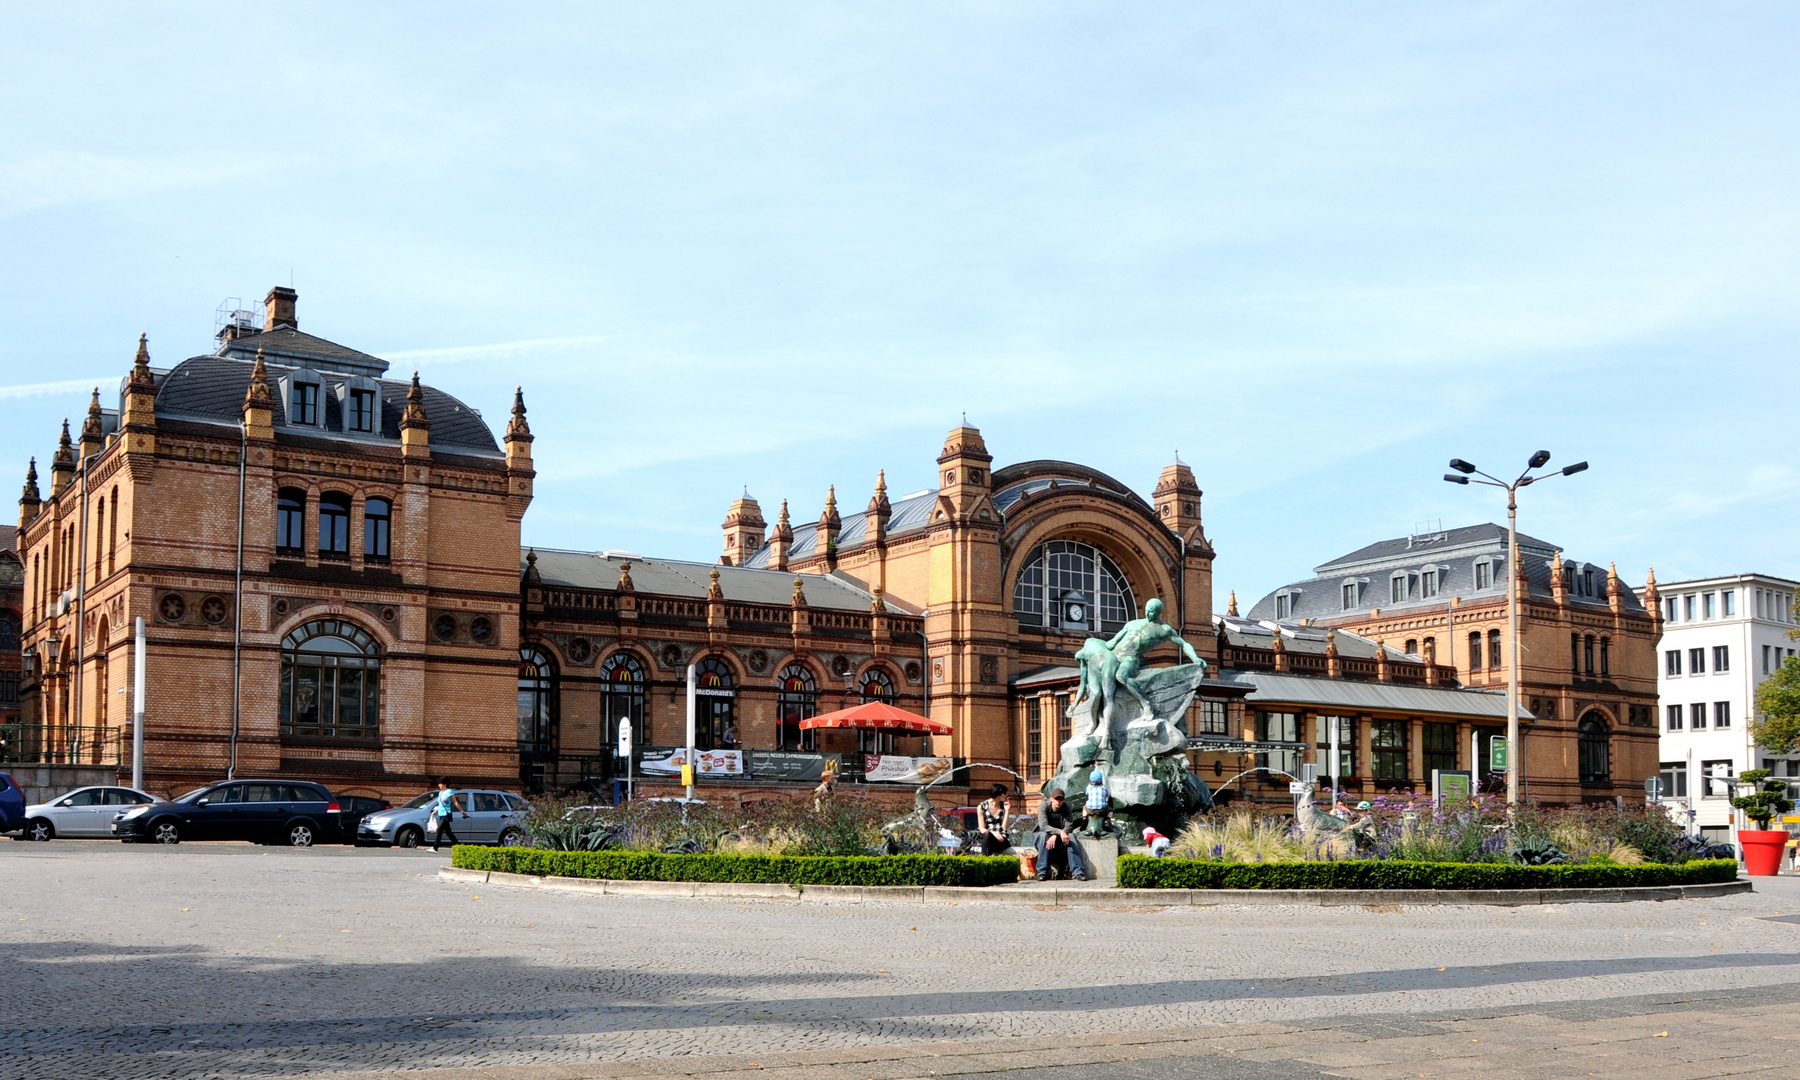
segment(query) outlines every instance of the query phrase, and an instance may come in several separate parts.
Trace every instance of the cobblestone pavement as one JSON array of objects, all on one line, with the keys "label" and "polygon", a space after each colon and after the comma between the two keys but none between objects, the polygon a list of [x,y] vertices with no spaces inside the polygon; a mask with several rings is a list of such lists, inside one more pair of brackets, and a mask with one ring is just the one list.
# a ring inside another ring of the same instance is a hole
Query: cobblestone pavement
[{"label": "cobblestone pavement", "polygon": [[[223,844],[160,848],[73,841],[0,847],[0,1078],[259,1077],[433,1068],[467,1076],[536,1078],[662,1074],[907,1077],[1028,1066],[1045,1080],[1101,1054],[1109,1077],[1192,1075],[1196,1058],[1221,1077],[1433,1075],[1415,1059],[1442,1040],[1488,1039],[1444,1060],[1552,1075],[1624,1075],[1657,1060],[1687,1078],[1728,1059],[1739,1074],[1766,1067],[1769,1056],[1800,1051],[1789,1019],[1733,1024],[1734,1018],[1793,1015],[1800,987],[1800,881],[1780,879],[1752,894],[1696,901],[1505,908],[1019,908],[990,905],[833,904],[574,895],[444,883],[435,874],[446,858],[425,852],[267,849]],[[1637,1030],[1667,1014],[1682,1018],[1669,1038]],[[1566,1072],[1565,1049],[1591,1066]],[[1628,1051],[1607,1032],[1637,1032]]]}]

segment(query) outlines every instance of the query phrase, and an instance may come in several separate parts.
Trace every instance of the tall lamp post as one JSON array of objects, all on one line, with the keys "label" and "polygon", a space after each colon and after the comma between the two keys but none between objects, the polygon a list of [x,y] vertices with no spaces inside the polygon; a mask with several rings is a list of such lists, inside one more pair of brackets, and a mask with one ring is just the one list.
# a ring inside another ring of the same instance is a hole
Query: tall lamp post
[{"label": "tall lamp post", "polygon": [[[1451,459],[1449,466],[1456,472],[1445,474],[1444,481],[1462,485],[1473,483],[1502,488],[1508,492],[1508,632],[1510,655],[1508,665],[1507,700],[1507,801],[1510,807],[1518,802],[1524,758],[1519,729],[1519,671],[1520,661],[1517,575],[1522,565],[1519,556],[1516,525],[1517,491],[1540,480],[1559,475],[1568,476],[1588,469],[1587,462],[1579,462],[1558,471],[1533,475],[1534,470],[1540,469],[1550,461],[1551,453],[1540,449],[1530,457],[1527,467],[1513,482],[1507,483],[1480,470],[1473,464],[1458,458]],[[1484,478],[1471,480],[1471,474]]]}]

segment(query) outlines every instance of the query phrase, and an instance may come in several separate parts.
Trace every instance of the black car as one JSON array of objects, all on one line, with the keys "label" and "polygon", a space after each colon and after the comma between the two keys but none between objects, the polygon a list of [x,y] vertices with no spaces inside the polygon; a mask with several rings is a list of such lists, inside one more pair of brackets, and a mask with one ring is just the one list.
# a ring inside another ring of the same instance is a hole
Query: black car
[{"label": "black car", "polygon": [[113,820],[112,831],[120,840],[174,844],[186,840],[241,840],[306,847],[318,842],[336,841],[344,835],[339,822],[342,807],[322,785],[305,782],[257,780],[233,780],[197,789],[170,801],[161,801],[129,809]]},{"label": "black car", "polygon": [[366,815],[391,808],[391,803],[383,799],[364,796],[342,795],[336,798],[340,808],[339,820],[340,836],[337,838],[346,843],[355,843],[359,824]]}]

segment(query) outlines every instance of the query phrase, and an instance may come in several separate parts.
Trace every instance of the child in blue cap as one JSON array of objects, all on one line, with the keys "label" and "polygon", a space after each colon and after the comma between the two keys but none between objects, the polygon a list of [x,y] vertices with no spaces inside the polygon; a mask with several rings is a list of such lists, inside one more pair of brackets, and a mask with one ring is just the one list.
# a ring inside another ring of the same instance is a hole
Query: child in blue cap
[{"label": "child in blue cap", "polygon": [[1101,769],[1095,768],[1090,775],[1090,783],[1086,786],[1084,811],[1090,835],[1099,836],[1104,834],[1110,810],[1110,796],[1105,784],[1105,778]]}]

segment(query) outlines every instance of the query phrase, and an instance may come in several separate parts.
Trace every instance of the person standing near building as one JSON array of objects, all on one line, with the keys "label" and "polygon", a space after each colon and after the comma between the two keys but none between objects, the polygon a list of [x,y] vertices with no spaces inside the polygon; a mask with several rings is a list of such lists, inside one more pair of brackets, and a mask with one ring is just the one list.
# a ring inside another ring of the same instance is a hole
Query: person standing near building
[{"label": "person standing near building", "polygon": [[451,823],[453,813],[460,811],[467,818],[467,808],[461,805],[457,795],[448,788],[447,781],[439,780],[437,801],[434,808],[436,827],[434,834],[432,851],[437,851],[446,837],[453,846],[457,841]]}]

